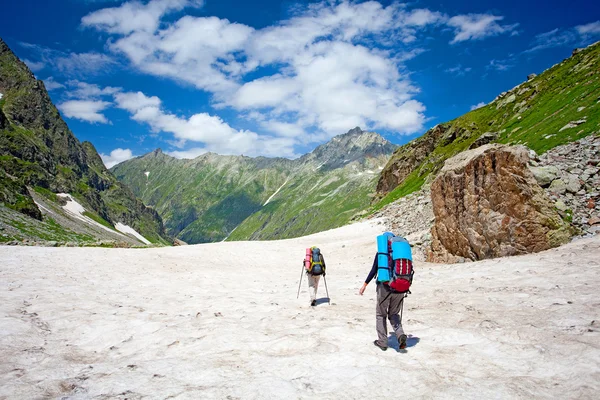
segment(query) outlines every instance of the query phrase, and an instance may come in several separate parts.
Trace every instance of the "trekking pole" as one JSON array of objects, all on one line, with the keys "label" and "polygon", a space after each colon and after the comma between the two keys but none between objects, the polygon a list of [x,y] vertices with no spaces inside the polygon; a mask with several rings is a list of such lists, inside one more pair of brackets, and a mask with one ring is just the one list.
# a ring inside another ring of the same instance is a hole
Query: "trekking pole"
[{"label": "trekking pole", "polygon": [[328,302],[330,304],[331,304],[329,294],[328,295],[328,290],[326,280],[326,276],[324,275],[323,277],[325,285],[326,291]]},{"label": "trekking pole", "polygon": [[405,298],[407,297],[406,294],[405,294],[402,300],[401,307],[400,320],[400,324],[402,323],[403,307]]},{"label": "trekking pole", "polygon": [[302,281],[302,277],[304,268],[304,264],[303,262],[302,266],[300,278],[298,291],[297,298],[298,300],[300,291]]}]

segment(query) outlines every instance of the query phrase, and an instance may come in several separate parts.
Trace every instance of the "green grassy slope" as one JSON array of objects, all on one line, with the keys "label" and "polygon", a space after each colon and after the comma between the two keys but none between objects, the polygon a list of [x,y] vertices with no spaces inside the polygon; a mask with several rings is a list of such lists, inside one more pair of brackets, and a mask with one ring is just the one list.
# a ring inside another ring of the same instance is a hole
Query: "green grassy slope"
[{"label": "green grassy slope", "polygon": [[[170,234],[190,243],[214,242],[227,238],[231,240],[284,238],[303,235],[341,226],[370,204],[370,195],[375,187],[378,169],[383,166],[396,147],[376,134],[356,129],[338,137],[298,160],[258,158],[205,154],[193,160],[178,160],[157,151],[112,167],[114,174],[134,190],[136,194],[160,213]],[[265,204],[277,192],[273,199]]]},{"label": "green grassy slope", "polygon": [[92,144],[87,142],[80,143],[70,130],[51,101],[43,83],[37,80],[25,64],[16,57],[0,38],[0,91],[3,95],[0,101],[0,203],[31,218],[42,221],[42,215],[29,192],[35,188],[50,193],[71,193],[89,211],[112,226],[118,222],[131,226],[153,243],[169,243],[170,239],[165,234],[161,219],[155,211],[143,205],[125,185],[121,184],[105,167]]},{"label": "green grassy slope", "polygon": [[[430,130],[422,137],[397,149],[382,173],[378,186],[379,201],[373,207],[378,209],[418,189],[443,166],[445,160],[468,148],[485,132],[497,133],[496,142],[511,144],[523,144],[540,154],[556,146],[573,141],[600,130],[600,43],[587,48],[500,96],[489,104]],[[586,121],[574,127],[563,129],[570,121]],[[424,152],[426,141],[430,151]]]}]

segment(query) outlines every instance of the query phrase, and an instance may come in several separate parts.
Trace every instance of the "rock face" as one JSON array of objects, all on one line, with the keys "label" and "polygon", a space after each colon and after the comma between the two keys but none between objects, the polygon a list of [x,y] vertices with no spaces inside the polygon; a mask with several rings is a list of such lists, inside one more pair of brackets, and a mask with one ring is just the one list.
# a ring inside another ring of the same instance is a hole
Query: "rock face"
[{"label": "rock face", "polygon": [[600,136],[592,135],[568,144],[557,147],[530,161],[530,168],[538,182],[542,186],[563,219],[570,220],[582,236],[600,233]]},{"label": "rock face", "polygon": [[432,232],[432,245],[427,257],[430,262],[459,262],[467,260],[477,260],[542,251],[567,242],[571,235],[571,228],[562,220],[528,168],[529,152],[524,146],[513,147],[496,144],[489,144],[473,150],[466,151],[448,160],[431,187],[431,193],[435,222]]},{"label": "rock face", "polygon": [[426,159],[430,156],[431,152],[436,148],[444,137],[449,128],[445,125],[437,125],[422,136],[397,149],[381,173],[377,186],[377,191],[380,195],[384,195],[392,190],[402,182]]}]

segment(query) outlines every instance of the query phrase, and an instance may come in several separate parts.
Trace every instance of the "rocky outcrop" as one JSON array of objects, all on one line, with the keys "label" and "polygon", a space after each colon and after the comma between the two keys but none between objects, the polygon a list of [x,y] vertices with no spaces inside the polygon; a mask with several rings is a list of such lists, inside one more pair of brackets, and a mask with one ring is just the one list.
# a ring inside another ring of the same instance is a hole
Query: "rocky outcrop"
[{"label": "rocky outcrop", "polygon": [[378,195],[382,196],[388,193],[405,180],[430,154],[439,144],[445,136],[448,130],[448,125],[437,125],[422,136],[402,146],[396,150],[382,171],[377,186],[377,191]]},{"label": "rocky outcrop", "polygon": [[432,243],[427,260],[435,262],[458,262],[468,260],[477,260],[542,251],[567,242],[571,236],[570,226],[562,220],[528,168],[529,150],[521,146],[512,147],[498,144],[491,144],[463,152],[448,160],[431,186],[431,193],[435,222],[432,232]]},{"label": "rocky outcrop", "polygon": [[497,132],[485,132],[477,138],[469,148],[469,149],[473,149],[496,141],[499,135]]},{"label": "rocky outcrop", "polygon": [[530,161],[530,167],[538,183],[543,187],[559,213],[566,220],[570,220],[582,236],[600,233],[600,136],[592,135],[569,144],[557,147]]}]

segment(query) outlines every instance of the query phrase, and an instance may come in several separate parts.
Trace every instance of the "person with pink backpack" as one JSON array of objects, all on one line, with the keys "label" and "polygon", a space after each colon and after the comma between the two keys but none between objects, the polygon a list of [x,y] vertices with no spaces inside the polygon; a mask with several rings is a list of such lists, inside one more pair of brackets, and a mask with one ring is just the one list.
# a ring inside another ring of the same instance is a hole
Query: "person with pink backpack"
[{"label": "person with pink backpack", "polygon": [[396,237],[392,232],[386,232],[377,237],[377,250],[371,270],[359,291],[360,296],[364,294],[365,289],[372,279],[377,276],[376,330],[379,338],[372,343],[383,351],[388,349],[387,326],[387,319],[389,319],[399,343],[399,351],[407,348],[407,336],[404,332],[401,320],[404,299],[410,291],[414,273],[412,263],[412,254],[410,245],[407,240],[401,237]]},{"label": "person with pink backpack", "polygon": [[[310,305],[314,307],[317,303],[316,296],[321,275],[325,280],[326,270],[325,261],[323,255],[318,247],[314,246],[313,247],[307,248],[303,265],[303,269],[307,276],[309,286],[310,300],[311,298]],[[302,278],[301,278],[298,290],[298,295],[299,295]],[[329,301],[328,290],[327,292],[327,297]]]}]

